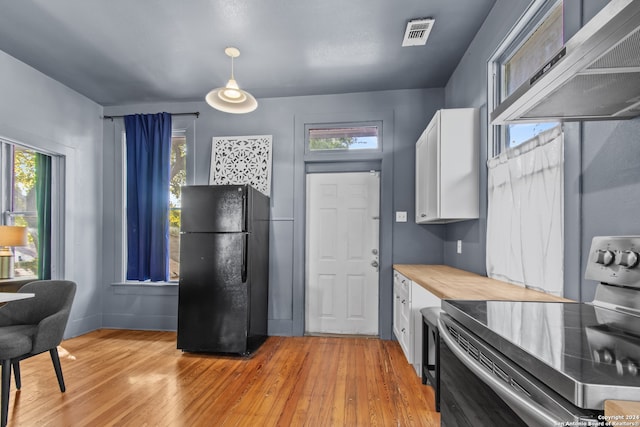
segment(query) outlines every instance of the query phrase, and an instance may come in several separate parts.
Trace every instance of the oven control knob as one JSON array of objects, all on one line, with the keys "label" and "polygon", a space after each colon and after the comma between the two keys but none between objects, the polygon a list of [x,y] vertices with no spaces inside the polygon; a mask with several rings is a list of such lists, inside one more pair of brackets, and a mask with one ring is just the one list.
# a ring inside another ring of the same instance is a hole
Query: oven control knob
[{"label": "oven control knob", "polygon": [[620,376],[624,375],[626,368],[627,373],[632,376],[638,376],[638,364],[634,360],[628,359],[624,359],[616,361],[616,368],[617,372]]},{"label": "oven control knob", "polygon": [[614,260],[615,256],[613,252],[609,250],[598,250],[595,254],[594,261],[599,264],[606,266],[610,265]]},{"label": "oven control knob", "polygon": [[593,351],[593,355],[594,361],[598,364],[609,364],[613,363],[615,359],[614,358],[613,354],[609,349],[603,348],[605,349],[595,350]]},{"label": "oven control knob", "polygon": [[620,376],[622,376],[624,375],[625,367],[626,363],[627,365],[627,361],[626,359],[624,360],[618,360],[615,362],[617,374]]},{"label": "oven control knob", "polygon": [[633,268],[638,264],[639,258],[638,253],[630,250],[625,251],[617,253],[615,261],[618,265],[628,268]]}]

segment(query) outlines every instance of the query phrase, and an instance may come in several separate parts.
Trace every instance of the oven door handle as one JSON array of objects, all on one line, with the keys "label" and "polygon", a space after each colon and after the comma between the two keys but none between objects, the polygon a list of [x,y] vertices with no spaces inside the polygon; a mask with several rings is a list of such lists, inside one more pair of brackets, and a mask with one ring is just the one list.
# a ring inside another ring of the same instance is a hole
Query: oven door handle
[{"label": "oven door handle", "polygon": [[448,332],[446,325],[441,318],[439,321],[439,332],[440,336],[457,358],[472,372],[488,386],[515,412],[530,426],[539,426],[562,425],[568,420],[558,418],[548,411],[536,402],[528,398],[522,393],[515,390],[491,373],[487,372],[483,366],[467,353],[461,349]]}]

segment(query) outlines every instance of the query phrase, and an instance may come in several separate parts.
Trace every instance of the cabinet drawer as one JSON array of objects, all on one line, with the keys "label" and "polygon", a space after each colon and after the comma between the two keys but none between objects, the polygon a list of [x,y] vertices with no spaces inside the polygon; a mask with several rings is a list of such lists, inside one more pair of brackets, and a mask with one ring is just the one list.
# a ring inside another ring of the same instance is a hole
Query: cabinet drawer
[{"label": "cabinet drawer", "polygon": [[411,305],[409,301],[405,299],[401,299],[401,303],[400,308],[401,310],[400,315],[402,324],[408,326],[410,325],[411,313]]},{"label": "cabinet drawer", "polygon": [[394,289],[397,285],[397,293],[407,297],[407,300],[410,300],[411,280],[407,278],[399,272],[394,271]]},{"label": "cabinet drawer", "polygon": [[412,357],[412,353],[410,347],[410,331],[406,328],[402,328],[400,331],[400,335],[397,337],[400,345],[406,357],[409,364],[413,364]]}]

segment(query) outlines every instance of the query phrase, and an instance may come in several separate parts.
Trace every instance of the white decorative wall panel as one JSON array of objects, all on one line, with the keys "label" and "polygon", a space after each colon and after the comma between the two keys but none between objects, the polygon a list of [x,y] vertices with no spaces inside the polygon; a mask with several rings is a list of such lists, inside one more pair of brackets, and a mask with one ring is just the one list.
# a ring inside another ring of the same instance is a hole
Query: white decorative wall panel
[{"label": "white decorative wall panel", "polygon": [[209,183],[213,185],[236,184],[250,184],[264,194],[270,197],[272,160],[272,135],[257,135],[255,136],[220,137],[213,137],[211,163]]}]

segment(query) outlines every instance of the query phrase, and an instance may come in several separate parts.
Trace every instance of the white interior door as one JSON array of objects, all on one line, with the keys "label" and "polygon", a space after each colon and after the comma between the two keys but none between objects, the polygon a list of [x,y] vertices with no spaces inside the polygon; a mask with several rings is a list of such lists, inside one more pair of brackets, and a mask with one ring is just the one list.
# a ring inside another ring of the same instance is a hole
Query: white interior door
[{"label": "white interior door", "polygon": [[379,256],[379,173],[375,172],[360,173],[323,173],[307,175],[306,292],[306,332],[310,334],[319,333],[378,335],[378,298],[379,276],[378,270]]}]

